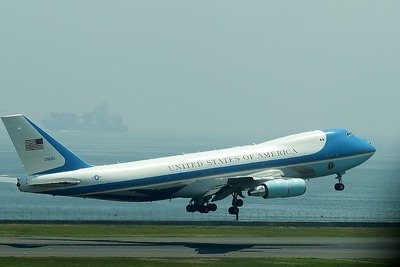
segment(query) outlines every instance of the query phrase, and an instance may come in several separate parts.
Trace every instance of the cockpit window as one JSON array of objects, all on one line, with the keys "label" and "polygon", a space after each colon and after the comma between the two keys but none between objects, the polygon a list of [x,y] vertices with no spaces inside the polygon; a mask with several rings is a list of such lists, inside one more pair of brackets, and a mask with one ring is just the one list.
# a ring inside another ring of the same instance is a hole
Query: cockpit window
[{"label": "cockpit window", "polygon": [[347,132],[346,135],[348,136],[352,136],[354,134],[351,132]]}]

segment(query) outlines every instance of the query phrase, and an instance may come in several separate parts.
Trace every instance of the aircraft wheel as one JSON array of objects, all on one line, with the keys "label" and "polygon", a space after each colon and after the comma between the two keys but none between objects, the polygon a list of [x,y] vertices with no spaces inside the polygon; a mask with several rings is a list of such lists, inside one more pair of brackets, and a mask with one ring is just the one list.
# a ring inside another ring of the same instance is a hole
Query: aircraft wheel
[{"label": "aircraft wheel", "polygon": [[344,184],[340,183],[336,183],[334,186],[335,190],[338,191],[343,191],[345,187]]},{"label": "aircraft wheel", "polygon": [[244,203],[242,199],[237,199],[236,204],[237,207],[239,207],[243,206],[243,202]]},{"label": "aircraft wheel", "polygon": [[239,208],[238,207],[234,207],[234,213],[235,215],[239,214]]},{"label": "aircraft wheel", "polygon": [[199,209],[200,213],[208,213],[209,211],[209,207],[207,206],[200,206]]},{"label": "aircraft wheel", "polygon": [[234,213],[233,209],[234,211],[234,207],[230,207],[228,210],[228,213],[232,215],[234,214],[233,211]]},{"label": "aircraft wheel", "polygon": [[217,205],[213,203],[211,203],[208,205],[211,212],[212,210],[213,212],[217,210]]},{"label": "aircraft wheel", "polygon": [[189,212],[195,212],[196,211],[196,207],[194,205],[190,205],[190,204],[186,206],[186,211]]},{"label": "aircraft wheel", "polygon": [[237,207],[232,206],[232,208],[231,206],[228,210],[228,213],[232,215],[237,215],[239,212],[239,208]]}]

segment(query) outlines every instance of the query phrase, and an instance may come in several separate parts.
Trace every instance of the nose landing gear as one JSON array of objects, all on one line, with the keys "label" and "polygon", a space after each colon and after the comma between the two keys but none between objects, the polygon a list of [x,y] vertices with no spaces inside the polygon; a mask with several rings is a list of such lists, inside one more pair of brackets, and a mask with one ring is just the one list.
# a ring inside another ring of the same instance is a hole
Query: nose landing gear
[{"label": "nose landing gear", "polygon": [[335,184],[334,187],[336,191],[343,191],[345,187],[343,183],[342,182],[342,175],[343,175],[346,173],[344,172],[340,173],[337,173],[337,177],[334,179],[338,179],[338,183]]}]

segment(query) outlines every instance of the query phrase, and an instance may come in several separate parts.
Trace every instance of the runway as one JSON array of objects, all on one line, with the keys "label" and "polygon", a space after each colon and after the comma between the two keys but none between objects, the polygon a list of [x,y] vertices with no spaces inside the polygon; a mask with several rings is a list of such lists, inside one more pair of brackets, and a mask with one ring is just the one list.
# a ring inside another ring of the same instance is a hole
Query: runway
[{"label": "runway", "polygon": [[151,237],[137,238],[70,238],[24,237],[1,237],[0,242],[0,256],[59,257],[177,257],[266,257],[331,258],[398,258],[400,245],[400,239],[396,238],[325,238],[303,237],[289,238],[285,237],[257,238],[242,237],[224,238],[175,237],[155,238]]}]

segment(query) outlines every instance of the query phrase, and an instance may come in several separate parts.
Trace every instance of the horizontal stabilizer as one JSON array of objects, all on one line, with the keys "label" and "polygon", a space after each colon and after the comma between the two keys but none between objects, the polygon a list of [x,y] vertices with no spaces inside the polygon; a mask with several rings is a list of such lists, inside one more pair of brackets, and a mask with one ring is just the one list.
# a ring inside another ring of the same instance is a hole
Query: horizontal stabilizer
[{"label": "horizontal stabilizer", "polygon": [[65,179],[60,179],[49,181],[44,182],[40,181],[35,181],[35,179],[31,180],[33,181],[28,184],[32,186],[51,187],[58,187],[71,186],[76,185],[80,183],[80,180],[72,178],[63,178]]}]

